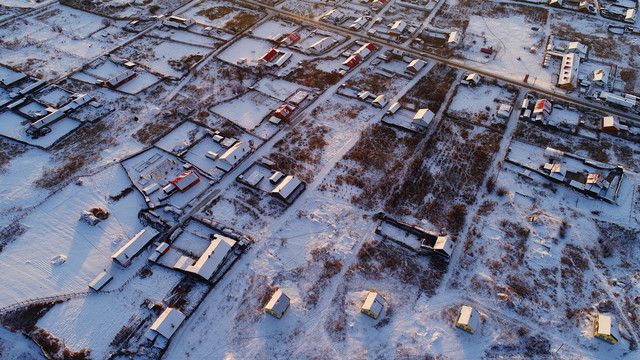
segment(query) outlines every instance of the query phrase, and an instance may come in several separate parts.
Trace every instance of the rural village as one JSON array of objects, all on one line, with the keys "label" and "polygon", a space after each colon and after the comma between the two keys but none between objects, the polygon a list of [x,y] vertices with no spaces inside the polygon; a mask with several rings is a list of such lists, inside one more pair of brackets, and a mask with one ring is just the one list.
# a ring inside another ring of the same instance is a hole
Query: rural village
[{"label": "rural village", "polygon": [[637,2],[628,0],[202,0],[0,0],[0,301],[0,359],[640,359],[640,20]]}]

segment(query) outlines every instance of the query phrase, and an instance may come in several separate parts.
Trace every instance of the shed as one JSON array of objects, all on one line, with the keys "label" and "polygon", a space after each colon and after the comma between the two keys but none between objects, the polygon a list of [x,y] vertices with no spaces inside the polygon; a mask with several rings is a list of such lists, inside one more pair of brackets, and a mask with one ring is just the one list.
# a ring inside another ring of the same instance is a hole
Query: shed
[{"label": "shed", "polygon": [[453,241],[447,236],[438,236],[438,237],[434,246],[433,247],[433,251],[447,258],[447,259],[451,257],[454,245]]},{"label": "shed", "polygon": [[300,180],[290,175],[285,177],[285,178],[271,193],[273,195],[278,197],[285,201],[287,201],[290,197],[302,184]]},{"label": "shed", "polygon": [[117,262],[124,267],[128,266],[133,258],[150,242],[159,234],[158,231],[150,227],[145,227],[120,249],[112,255],[112,259]]},{"label": "shed", "polygon": [[423,127],[427,127],[433,119],[435,115],[431,110],[427,109],[421,109],[416,112],[416,113],[412,119],[412,123]]},{"label": "shed", "polygon": [[270,314],[279,319],[280,319],[289,306],[291,299],[285,294],[281,290],[277,290],[273,295],[265,307],[265,311]]},{"label": "shed", "polygon": [[269,179],[269,181],[273,184],[275,184],[279,182],[282,178],[284,176],[282,172],[278,171],[275,171],[271,176]]},{"label": "shed", "polygon": [[381,108],[385,107],[388,103],[388,98],[383,94],[384,95],[380,95],[377,97],[372,101],[372,105],[375,107]]},{"label": "shed", "polygon": [[563,158],[564,154],[564,152],[550,147],[548,147],[545,149],[544,156],[547,157],[557,160],[561,160]]},{"label": "shed", "polygon": [[594,325],[594,336],[611,344],[615,344],[619,340],[620,336],[618,326],[614,318],[608,315],[599,314],[595,320]]},{"label": "shed", "polygon": [[379,294],[370,290],[361,308],[361,312],[366,314],[375,319],[379,317],[383,310],[386,302],[384,298]]},{"label": "shed", "polygon": [[101,290],[108,283],[113,279],[113,276],[108,273],[105,270],[101,273],[88,284],[89,288],[90,288],[97,292]]},{"label": "shed", "polygon": [[192,170],[188,170],[170,182],[175,185],[180,192],[185,192],[196,184],[200,181],[200,177],[196,172]]},{"label": "shed", "polygon": [[510,116],[512,109],[513,108],[509,105],[505,104],[501,104],[498,109],[497,114],[497,116],[503,118],[507,118]]},{"label": "shed", "polygon": [[468,333],[473,334],[480,329],[480,324],[481,324],[479,312],[473,308],[469,306],[463,305],[460,310],[458,319],[455,325],[458,328],[468,332]]},{"label": "shed", "polygon": [[184,270],[198,275],[208,281],[219,269],[224,262],[236,243],[236,241],[230,238],[215,233],[214,239],[209,246],[196,262],[192,265],[188,265]]},{"label": "shed", "polygon": [[476,73],[470,73],[470,74],[466,76],[465,81],[469,84],[467,85],[475,86],[479,84],[481,79],[479,75]]},{"label": "shed", "polygon": [[398,102],[394,102],[389,108],[386,113],[388,115],[392,115],[396,113],[401,107],[401,106]]},{"label": "shed", "polygon": [[167,307],[151,326],[150,330],[162,336],[167,339],[170,339],[182,323],[186,317],[185,315],[178,310],[174,308]]}]

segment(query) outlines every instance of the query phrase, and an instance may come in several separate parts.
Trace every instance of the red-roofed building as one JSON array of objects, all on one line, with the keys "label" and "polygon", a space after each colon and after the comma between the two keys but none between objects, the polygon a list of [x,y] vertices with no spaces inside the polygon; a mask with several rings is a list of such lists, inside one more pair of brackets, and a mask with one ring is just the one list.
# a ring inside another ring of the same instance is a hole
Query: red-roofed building
[{"label": "red-roofed building", "polygon": [[361,60],[361,58],[360,57],[356,55],[352,55],[346,60],[342,63],[342,66],[349,70],[359,63]]},{"label": "red-roofed building", "polygon": [[366,59],[370,53],[376,49],[375,45],[371,43],[367,43],[361,47],[356,51],[353,54],[358,56],[362,59]]},{"label": "red-roofed building", "polygon": [[285,45],[290,46],[292,45],[301,39],[301,37],[299,33],[297,32],[292,32],[292,33],[282,40],[281,43]]},{"label": "red-roofed building", "polygon": [[294,110],[295,108],[292,106],[287,104],[283,104],[275,111],[274,116],[283,120],[284,120],[288,119]]},{"label": "red-roofed building", "polygon": [[277,50],[273,48],[271,49],[261,57],[260,56],[259,62],[262,63],[268,63],[272,61],[278,53],[278,50]]},{"label": "red-roofed building", "polygon": [[180,192],[185,192],[200,181],[199,175],[195,171],[189,170],[179,176],[175,179],[170,182],[176,186]]}]

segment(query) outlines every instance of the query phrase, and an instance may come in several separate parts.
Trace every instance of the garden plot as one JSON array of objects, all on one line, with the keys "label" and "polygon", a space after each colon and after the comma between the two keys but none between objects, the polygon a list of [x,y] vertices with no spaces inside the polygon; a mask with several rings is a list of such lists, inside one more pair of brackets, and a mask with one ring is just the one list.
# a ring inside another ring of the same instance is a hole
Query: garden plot
[{"label": "garden plot", "polygon": [[59,108],[65,104],[72,100],[72,93],[60,87],[56,86],[52,86],[31,95],[39,102],[48,105],[55,108]]},{"label": "garden plot", "polygon": [[283,173],[293,175],[308,184],[312,182],[322,165],[327,161],[331,160],[351,147],[366,124],[379,117],[379,109],[364,105],[356,100],[338,96],[334,96],[318,105],[310,115],[299,122],[286,136],[276,143],[269,157],[276,162],[276,169]]},{"label": "garden plot", "polygon": [[126,160],[121,163],[136,188],[148,198],[150,203],[156,204],[167,203],[179,209],[183,209],[191,200],[195,198],[209,186],[209,180],[201,174],[198,174],[200,180],[190,188],[184,192],[176,191],[171,195],[168,198],[162,189],[179,176],[186,172],[185,163],[176,157],[158,148],[153,147],[134,156]]},{"label": "garden plot", "polygon": [[180,78],[186,74],[195,64],[210,53],[211,49],[199,46],[148,37],[144,37],[136,40],[116,52],[117,56],[129,59],[148,68],[151,72],[161,75],[159,76]]},{"label": "garden plot", "polygon": [[318,189],[324,193],[348,201],[367,211],[373,211],[381,209],[392,188],[397,181],[396,177],[387,175],[401,172],[404,166],[410,159],[422,136],[397,129],[377,123],[365,129],[357,143],[350,149],[325,178]]},{"label": "garden plot", "polygon": [[168,14],[188,3],[188,0],[144,0],[144,7],[139,4],[135,4],[127,0],[97,0],[89,2],[81,0],[62,0],[61,3],[78,9],[100,14],[111,17],[114,17],[119,19],[148,18],[152,15]]},{"label": "garden plot", "polygon": [[[129,69],[121,64],[112,61],[108,59],[100,59],[83,69],[83,71],[73,74],[71,78],[91,84],[96,84],[98,80],[106,81],[125,72]],[[140,67],[136,67],[133,71],[137,72],[137,76],[117,88],[117,90],[125,93],[134,95],[143,90],[157,83],[161,80],[158,76],[148,72]]]},{"label": "garden plot", "polygon": [[209,3],[204,2],[192,8],[181,14],[181,17],[192,18],[198,22],[216,28],[221,29],[235,33],[245,29],[254,24],[264,15],[263,13],[238,6],[236,3],[225,1],[218,1],[214,7]]},{"label": "garden plot", "polygon": [[[495,73],[520,81],[528,74],[530,78],[545,82],[549,79],[553,69],[540,67],[544,54],[545,38],[543,32],[531,30],[529,26],[522,25],[527,19],[523,16],[513,16],[505,18],[495,18],[474,15],[469,18],[469,24],[463,40],[463,57],[484,64],[483,66]],[[479,49],[493,47],[494,55],[483,54]],[[533,47],[537,50],[533,53],[529,50]],[[483,34],[484,38],[479,38],[478,34]]]},{"label": "garden plot", "polygon": [[[229,63],[234,64],[241,62],[246,63],[246,66],[255,66],[258,64],[258,60],[268,51],[274,46],[267,41],[247,37],[243,37],[218,54],[218,58]],[[244,61],[240,60],[244,58]]]},{"label": "garden plot", "polygon": [[251,35],[263,39],[278,40],[280,37],[285,36],[293,32],[298,29],[300,25],[280,19],[276,18],[276,19],[269,20],[261,24],[255,28],[250,31]]},{"label": "garden plot", "polygon": [[[595,160],[607,164],[623,165],[634,171],[640,171],[640,164],[633,158],[640,152],[640,148],[636,143],[615,137],[604,133],[600,133],[600,141],[587,138],[581,137],[548,127],[543,127],[529,123],[520,122],[515,133],[514,138],[520,141],[542,148],[550,147],[575,154],[579,156]],[[579,120],[584,120],[589,117],[582,113]]]},{"label": "garden plot", "polygon": [[53,79],[77,69],[86,61],[103,54],[121,42],[126,40],[133,35],[120,30],[125,22],[114,22],[96,15],[90,14],[60,5],[56,5],[49,10],[41,14],[27,18],[24,22],[11,22],[0,29],[0,36],[3,40],[2,46],[8,51],[0,51],[0,62],[11,65],[31,75],[41,74],[45,79]]},{"label": "garden plot", "polygon": [[[557,203],[564,192],[561,188],[556,191],[545,186],[536,178],[531,181],[506,168],[501,171],[496,184],[500,194],[487,197],[480,207],[480,212],[475,225],[477,229],[464,245],[464,252],[469,256],[460,265],[460,272],[453,276],[456,288],[469,290],[468,296],[504,315],[523,319],[533,327],[541,329],[546,339],[560,338],[571,348],[584,349],[592,355],[588,358],[624,357],[629,351],[630,331],[636,331],[637,324],[633,323],[634,330],[628,329],[622,316],[636,320],[639,308],[629,298],[633,295],[614,285],[618,281],[625,282],[633,271],[622,264],[634,260],[635,255],[630,255],[628,246],[638,234],[629,228],[629,218],[624,209],[613,206],[595,214],[587,203],[600,201],[589,199]],[[593,320],[598,313],[611,313],[621,325],[622,340],[613,347],[593,337]],[[519,205],[515,198],[519,193],[533,199],[533,204]],[[611,235],[616,238],[616,250],[606,253]],[[596,220],[601,216],[616,218],[615,224]],[[540,357],[549,354],[549,348],[541,348]],[[522,349],[513,349],[512,356],[522,353]],[[625,313],[620,313],[614,303],[619,303]],[[537,256],[542,248],[543,257]]]},{"label": "garden plot", "polygon": [[217,105],[209,110],[227,119],[248,131],[254,130],[262,121],[266,116],[277,109],[282,103],[259,92],[251,91],[239,97],[221,104]]},{"label": "garden plot", "polygon": [[309,90],[309,88],[301,86],[298,84],[289,82],[284,80],[278,79],[263,78],[254,85],[252,87],[253,89],[263,93],[280,101],[284,101],[292,95],[299,89]]},{"label": "garden plot", "polygon": [[150,36],[182,43],[185,43],[198,46],[202,46],[214,49],[218,47],[223,42],[207,36],[201,35],[196,33],[172,29],[165,27],[157,28],[147,34]]},{"label": "garden plot", "polygon": [[[38,321],[37,326],[43,329],[56,338],[63,339],[66,346],[72,351],[79,351],[85,348],[90,349],[92,358],[107,358],[110,353],[119,349],[125,342],[116,340],[124,328],[129,328],[133,324],[141,326],[136,334],[133,327],[130,331],[134,336],[131,342],[142,336],[160,314],[159,308],[150,309],[149,306],[163,303],[169,296],[173,287],[179,283],[183,275],[160,267],[154,267],[135,277],[121,291],[107,294],[91,292],[88,296],[70,300],[55,306],[44,316]],[[76,331],[79,326],[84,331]],[[111,287],[111,283],[106,286]]]},{"label": "garden plot", "polygon": [[49,126],[51,128],[51,132],[35,139],[26,133],[26,129],[29,127],[30,121],[12,112],[6,111],[0,114],[0,135],[6,136],[12,139],[43,148],[48,148],[55,142],[81,125],[81,123],[68,117],[64,117]]},{"label": "garden plot", "polygon": [[286,0],[278,5],[283,9],[289,11],[297,15],[314,19],[318,19],[329,11],[334,8],[334,5],[324,4],[317,2],[312,2],[301,0]]},{"label": "garden plot", "polygon": [[[21,223],[27,231],[5,247],[0,255],[0,265],[3,283],[6,287],[0,295],[0,307],[29,299],[61,294],[86,291],[88,283],[106,268],[116,272],[121,271],[112,261],[111,255],[142,228],[137,217],[138,210],[145,205],[141,197],[135,194],[124,197],[117,201],[109,201],[109,195],[116,195],[131,184],[123,171],[115,165],[91,177],[82,178],[83,185],[69,185],[60,192],[53,196],[24,218]],[[95,226],[91,226],[79,220],[81,212],[97,206],[111,213],[109,217]]]},{"label": "garden plot", "polygon": [[220,155],[224,153],[226,149],[212,139],[211,136],[205,136],[192,147],[191,147],[187,153],[183,155],[184,159],[209,175],[216,180],[222,177],[225,173],[224,171],[216,167],[217,161],[211,158],[210,152]]},{"label": "garden plot", "polygon": [[513,108],[517,95],[517,90],[504,87],[498,85],[482,84],[474,87],[462,85],[458,85],[455,96],[447,109],[446,115],[454,118],[501,130],[505,130],[508,118],[497,117],[497,112],[500,105],[507,105]]},{"label": "garden plot", "polygon": [[190,121],[186,121],[174,129],[154,144],[157,147],[175,155],[177,155],[183,152],[197,142],[209,132],[209,130],[197,124]]}]

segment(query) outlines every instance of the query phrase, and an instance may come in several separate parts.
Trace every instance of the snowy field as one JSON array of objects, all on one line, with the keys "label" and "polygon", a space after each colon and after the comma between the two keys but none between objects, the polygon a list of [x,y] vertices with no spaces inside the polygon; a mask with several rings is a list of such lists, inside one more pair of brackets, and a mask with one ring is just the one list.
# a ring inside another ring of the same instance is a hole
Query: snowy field
[{"label": "snowy field", "polygon": [[240,97],[218,105],[212,108],[211,111],[231,121],[246,130],[251,131],[258,126],[263,119],[270,113],[276,110],[281,104],[280,102],[259,92],[252,91],[245,94]]},{"label": "snowy field", "polygon": [[12,112],[4,112],[0,114],[0,134],[13,139],[44,148],[51,146],[56,141],[80,126],[80,123],[65,116],[50,126],[52,131],[44,136],[34,139],[26,133],[27,127],[28,129],[30,121]]},{"label": "snowy field", "polygon": [[280,36],[285,36],[298,29],[299,25],[289,22],[277,19],[275,20],[271,20],[263,23],[251,30],[251,34],[256,37],[266,39],[273,39]]}]

